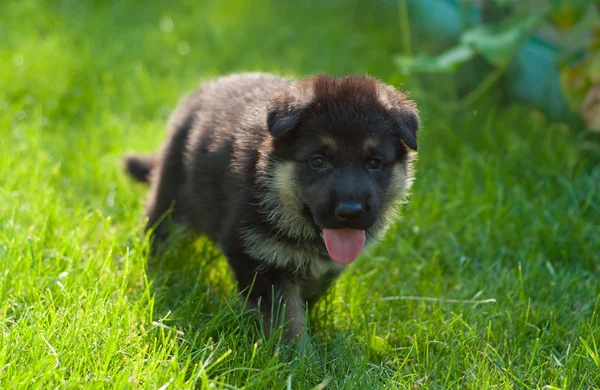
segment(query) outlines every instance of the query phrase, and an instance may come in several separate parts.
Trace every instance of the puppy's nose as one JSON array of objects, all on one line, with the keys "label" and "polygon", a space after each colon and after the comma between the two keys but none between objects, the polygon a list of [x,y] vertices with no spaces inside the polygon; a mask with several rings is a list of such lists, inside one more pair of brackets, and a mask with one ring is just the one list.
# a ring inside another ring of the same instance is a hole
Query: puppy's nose
[{"label": "puppy's nose", "polygon": [[350,221],[358,219],[364,211],[364,207],[362,203],[358,202],[341,202],[336,205],[335,212],[336,216],[341,220],[346,221]]}]

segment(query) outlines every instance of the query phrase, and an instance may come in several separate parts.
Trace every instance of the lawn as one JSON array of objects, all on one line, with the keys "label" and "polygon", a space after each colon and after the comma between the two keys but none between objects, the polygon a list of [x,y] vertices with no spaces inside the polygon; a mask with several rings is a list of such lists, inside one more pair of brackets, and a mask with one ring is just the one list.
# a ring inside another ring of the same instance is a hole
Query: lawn
[{"label": "lawn", "polygon": [[402,218],[377,248],[363,255],[338,282],[312,314],[313,354],[304,356],[274,340],[262,341],[251,313],[243,309],[223,256],[204,239],[172,248],[158,268],[146,271],[147,246],[143,236],[144,186],[132,183],[122,172],[119,159],[126,151],[153,151],[164,138],[165,120],[181,95],[195,87],[200,80],[234,71],[259,70],[299,76],[323,71],[337,74],[367,72],[383,80],[400,82],[391,57],[403,48],[396,9],[359,0],[283,1],[134,1],[7,0],[0,3],[0,388],[246,388],[250,389],[361,388],[587,388],[600,386],[600,141],[584,133],[580,126],[555,123],[536,110],[504,97],[497,88],[466,111],[451,115],[430,100],[447,84],[404,81],[422,109],[423,124],[416,184]]}]

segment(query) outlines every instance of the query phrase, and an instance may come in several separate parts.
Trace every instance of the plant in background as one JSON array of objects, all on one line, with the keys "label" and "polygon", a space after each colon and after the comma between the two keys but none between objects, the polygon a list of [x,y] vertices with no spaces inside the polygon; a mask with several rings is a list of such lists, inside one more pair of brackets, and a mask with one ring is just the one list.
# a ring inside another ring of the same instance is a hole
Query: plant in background
[{"label": "plant in background", "polygon": [[[471,0],[467,5],[472,11],[477,4],[481,15],[480,20],[462,30],[452,46],[435,56],[412,55],[410,45],[405,42],[405,54],[396,56],[395,62],[400,72],[405,75],[429,73],[453,74],[476,59],[482,59],[492,68],[485,77],[457,102],[449,105],[445,103],[446,107],[452,110],[464,109],[485,94],[505,73],[526,42],[536,34],[548,35],[558,49],[557,67],[560,72],[560,84],[564,98],[571,110],[580,114],[590,129],[600,132],[600,27],[592,21],[592,28],[582,22],[591,11],[600,12],[600,0],[531,0],[527,1],[507,0]],[[400,11],[403,25],[408,24],[407,9],[407,0],[400,0]],[[589,39],[581,39],[582,35],[586,37],[593,36]]]},{"label": "plant in background", "polygon": [[[581,113],[583,119],[588,127],[596,132],[600,132],[600,27],[596,27],[593,33],[593,36],[589,43],[586,51],[581,60],[573,64],[562,64],[561,69],[561,84],[565,98],[571,108],[572,109]],[[558,24],[563,28],[567,29],[573,26],[571,24]],[[600,0],[598,0],[595,5],[600,9]]]}]

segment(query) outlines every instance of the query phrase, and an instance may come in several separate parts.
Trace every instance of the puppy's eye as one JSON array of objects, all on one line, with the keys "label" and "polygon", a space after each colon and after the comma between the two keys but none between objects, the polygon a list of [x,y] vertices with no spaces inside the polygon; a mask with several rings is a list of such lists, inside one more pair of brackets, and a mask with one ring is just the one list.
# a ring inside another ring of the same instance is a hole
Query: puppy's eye
[{"label": "puppy's eye", "polygon": [[326,163],[326,161],[324,157],[320,156],[313,156],[309,161],[310,166],[314,168],[321,168],[325,167]]},{"label": "puppy's eye", "polygon": [[383,166],[383,162],[381,159],[377,158],[372,158],[374,159],[370,159],[368,163],[369,169],[373,169],[374,170],[379,169]]}]

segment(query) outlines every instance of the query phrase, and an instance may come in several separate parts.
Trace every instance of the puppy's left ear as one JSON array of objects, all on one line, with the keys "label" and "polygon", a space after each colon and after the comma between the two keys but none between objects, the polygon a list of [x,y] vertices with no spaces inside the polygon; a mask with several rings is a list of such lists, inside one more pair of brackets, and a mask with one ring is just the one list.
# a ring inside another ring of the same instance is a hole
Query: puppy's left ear
[{"label": "puppy's left ear", "polygon": [[273,95],[269,100],[267,104],[267,123],[270,134],[274,137],[278,137],[294,129],[301,120],[304,112],[312,100],[312,91],[307,84],[298,83],[287,87]]},{"label": "puppy's left ear", "polygon": [[420,128],[420,121],[418,109],[414,101],[410,100],[404,95],[391,86],[387,86],[384,93],[380,94],[380,99],[382,103],[387,109],[394,123],[395,128],[403,141],[410,149],[417,151],[418,147],[417,139]]},{"label": "puppy's left ear", "polygon": [[417,151],[418,147],[417,138],[420,127],[420,123],[418,113],[412,110],[408,110],[394,110],[393,116],[397,127],[397,130],[405,144],[412,150]]}]

